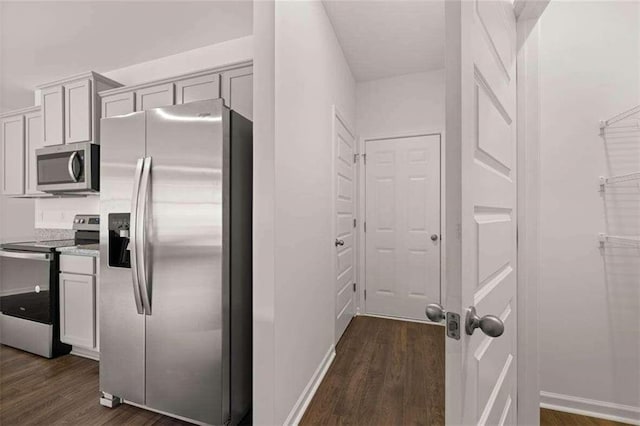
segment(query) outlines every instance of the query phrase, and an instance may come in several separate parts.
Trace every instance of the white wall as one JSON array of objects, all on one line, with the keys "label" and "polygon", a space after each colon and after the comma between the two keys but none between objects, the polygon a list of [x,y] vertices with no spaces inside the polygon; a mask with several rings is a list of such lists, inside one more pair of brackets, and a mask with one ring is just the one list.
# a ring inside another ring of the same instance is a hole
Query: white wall
[{"label": "white wall", "polygon": [[434,71],[417,73],[357,83],[357,116],[356,127],[359,137],[378,137],[414,133],[444,131],[444,108],[445,86],[444,69]]},{"label": "white wall", "polygon": [[603,138],[599,136],[599,122],[640,103],[640,2],[558,2],[552,1],[540,21],[541,153],[540,245],[541,251],[540,290],[540,378],[542,403],[554,404],[640,420],[640,248],[606,248],[600,251],[597,241],[597,233],[640,235],[640,186],[636,183],[600,194],[597,190],[599,176],[640,171],[640,130]]},{"label": "white wall", "polygon": [[[107,77],[115,80],[125,85],[133,85],[215,67],[251,60],[253,55],[253,36],[249,36],[228,41],[133,65],[103,73]],[[43,198],[35,201],[35,227],[42,228],[70,229],[72,225],[72,219],[77,214],[99,214],[99,197],[92,197],[82,198]],[[25,213],[27,206],[20,209],[16,207],[7,211],[6,217],[12,220]],[[40,96],[36,93],[35,98],[36,102],[40,101]],[[34,205],[34,201],[28,201],[27,205]],[[34,217],[34,213],[29,213],[27,217]]]},{"label": "white wall", "polygon": [[[270,170],[274,170],[274,208],[263,200],[256,203],[253,222],[262,222],[262,214],[273,217],[274,233],[257,236],[261,247],[275,246],[275,254],[254,250],[254,264],[269,272],[269,261],[274,262],[275,285],[273,299],[267,296],[265,301],[255,300],[257,310],[266,317],[256,325],[268,324],[269,304],[273,303],[275,315],[272,337],[267,326],[260,328],[267,338],[273,337],[275,354],[274,365],[269,363],[271,357],[267,357],[265,364],[257,363],[255,400],[275,399],[273,412],[262,404],[254,412],[254,424],[281,424],[295,420],[310,381],[327,355],[332,353],[334,340],[334,281],[332,271],[333,249],[331,167],[332,137],[332,105],[336,105],[353,126],[355,118],[355,83],[321,2],[275,2],[274,10],[263,15],[255,8],[254,23],[266,32],[273,31],[273,41],[257,40],[256,51],[274,46],[273,94],[269,95],[267,87],[261,86],[256,105],[256,146],[270,141],[272,136],[257,133],[269,130],[265,123],[269,118],[264,110],[270,107],[266,98],[274,99],[274,153],[256,147],[256,180],[270,177]],[[254,78],[268,86],[271,81],[261,79],[269,73],[269,60],[257,58],[256,74]],[[264,284],[268,289],[271,278],[254,273],[254,287],[261,292]],[[271,384],[263,382],[268,376],[263,370],[274,368]],[[268,224],[258,223],[260,229],[269,228]],[[273,30],[269,29],[269,20],[273,20]]]}]

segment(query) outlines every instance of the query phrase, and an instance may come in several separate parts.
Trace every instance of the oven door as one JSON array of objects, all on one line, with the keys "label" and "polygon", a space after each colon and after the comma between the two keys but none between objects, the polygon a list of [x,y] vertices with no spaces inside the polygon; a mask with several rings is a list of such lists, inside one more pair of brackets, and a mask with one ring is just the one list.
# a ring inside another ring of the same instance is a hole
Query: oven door
[{"label": "oven door", "polygon": [[47,192],[66,192],[89,191],[98,191],[99,167],[99,146],[88,143],[49,147],[37,150],[37,190]]},{"label": "oven door", "polygon": [[0,311],[4,315],[28,320],[46,324],[52,324],[53,305],[51,283],[52,265],[55,257],[50,253],[40,253],[0,249]]}]

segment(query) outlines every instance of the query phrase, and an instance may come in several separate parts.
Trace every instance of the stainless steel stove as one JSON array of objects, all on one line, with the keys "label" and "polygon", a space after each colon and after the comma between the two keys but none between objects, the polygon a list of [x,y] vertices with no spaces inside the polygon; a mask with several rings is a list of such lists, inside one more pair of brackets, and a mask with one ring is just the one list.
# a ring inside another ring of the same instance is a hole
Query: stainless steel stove
[{"label": "stainless steel stove", "polygon": [[99,215],[77,215],[72,226],[75,231],[74,239],[8,243],[0,245],[0,343],[50,358],[68,353],[72,347],[59,341],[59,292],[58,287],[59,265],[59,254],[57,248],[88,244],[96,244],[99,240]]}]

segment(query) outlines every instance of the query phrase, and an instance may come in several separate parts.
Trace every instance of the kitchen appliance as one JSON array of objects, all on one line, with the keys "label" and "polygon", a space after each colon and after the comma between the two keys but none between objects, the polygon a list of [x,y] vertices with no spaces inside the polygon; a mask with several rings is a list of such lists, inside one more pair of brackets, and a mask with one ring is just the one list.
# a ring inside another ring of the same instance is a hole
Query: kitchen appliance
[{"label": "kitchen appliance", "polygon": [[74,193],[81,192],[85,193],[96,192],[100,191],[100,146],[89,142],[47,147],[36,150],[37,174],[37,190],[52,193]]},{"label": "kitchen appliance", "polygon": [[99,215],[77,215],[74,220],[73,229],[75,230],[74,239],[30,242],[7,243],[0,246],[0,343],[50,358],[69,353],[71,346],[61,343],[59,337],[59,257],[58,248],[78,245],[93,244],[99,242]]},{"label": "kitchen appliance", "polygon": [[123,402],[202,424],[237,424],[250,409],[252,394],[252,122],[226,107],[220,99],[158,108],[101,120],[102,174],[101,201],[100,372],[101,405],[113,407]]}]

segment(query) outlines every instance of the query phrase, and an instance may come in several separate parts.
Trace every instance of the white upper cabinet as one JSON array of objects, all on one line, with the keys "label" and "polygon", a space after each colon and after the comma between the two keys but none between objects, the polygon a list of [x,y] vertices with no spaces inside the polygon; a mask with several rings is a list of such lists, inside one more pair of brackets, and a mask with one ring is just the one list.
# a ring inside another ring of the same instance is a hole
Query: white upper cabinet
[{"label": "white upper cabinet", "polygon": [[101,91],[102,119],[168,105],[181,104],[223,97],[226,105],[248,118],[252,119],[253,101],[253,86],[252,65],[245,64],[206,70],[133,86],[122,87],[111,90]]},{"label": "white upper cabinet", "polygon": [[118,94],[110,96],[102,97],[102,118],[107,118],[131,113],[135,111],[135,97],[133,92],[127,92]]},{"label": "white upper cabinet", "polygon": [[65,139],[65,143],[70,143],[87,142],[92,140],[91,99],[91,80],[87,79],[64,85],[65,110],[64,117]]},{"label": "white upper cabinet", "polygon": [[38,108],[32,112],[25,114],[25,168],[25,195],[44,195],[44,193],[37,190],[37,164],[35,151],[44,146],[42,136],[42,116],[40,108]]},{"label": "white upper cabinet", "polygon": [[247,67],[239,68],[223,72],[222,75],[222,97],[226,100],[226,105],[246,118],[252,120],[253,114],[253,76],[252,65]]},{"label": "white upper cabinet", "polygon": [[3,118],[0,123],[1,129],[1,150],[0,155],[2,155],[1,188],[4,195],[24,195],[24,168],[25,164],[24,155],[25,150],[24,127],[24,115],[20,114],[19,115]]},{"label": "white upper cabinet", "polygon": [[174,83],[168,83],[155,86],[148,87],[135,91],[135,97],[136,107],[138,111],[142,111],[163,106],[174,105]]},{"label": "white upper cabinet", "polygon": [[100,91],[120,87],[120,84],[94,72],[89,72],[83,74],[39,86],[41,94],[43,144],[46,146],[85,142],[99,143],[99,119],[101,115],[101,106],[97,93]]},{"label": "white upper cabinet", "polygon": [[62,86],[55,86],[41,89],[41,104],[43,108],[43,143],[45,146],[60,145],[64,143],[64,91]]},{"label": "white upper cabinet", "polygon": [[181,104],[210,99],[216,99],[220,97],[220,75],[216,73],[182,80],[176,82],[177,104]]}]

